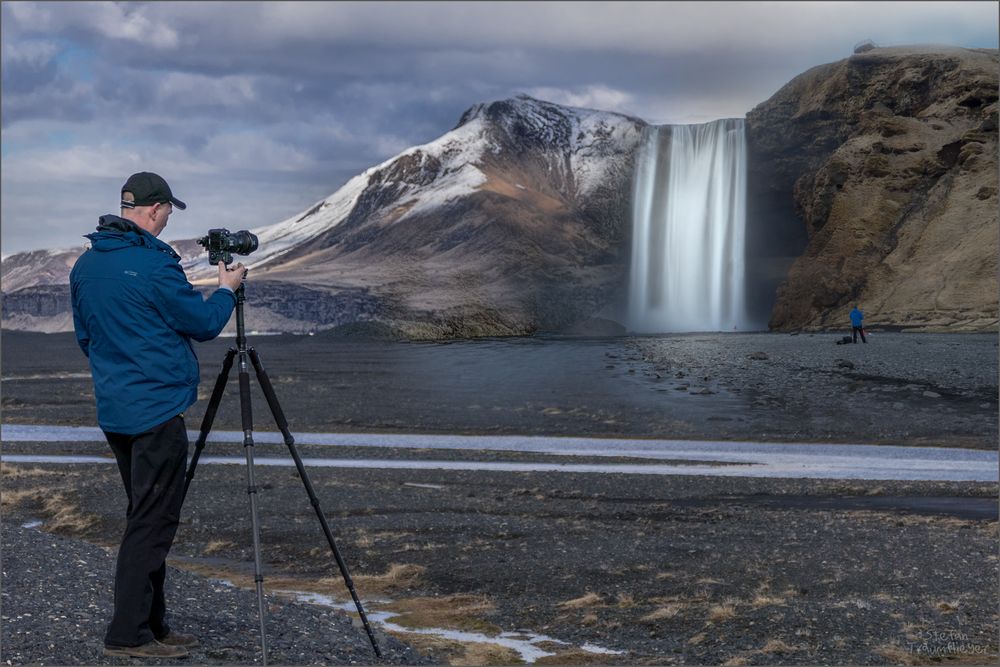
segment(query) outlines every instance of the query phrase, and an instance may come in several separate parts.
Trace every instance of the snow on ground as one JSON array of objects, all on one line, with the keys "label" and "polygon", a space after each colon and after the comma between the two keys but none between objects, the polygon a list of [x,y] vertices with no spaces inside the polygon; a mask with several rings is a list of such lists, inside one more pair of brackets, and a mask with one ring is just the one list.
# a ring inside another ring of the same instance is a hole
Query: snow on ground
[{"label": "snow on ground", "polygon": [[[994,482],[998,480],[998,455],[995,451],[948,448],[865,445],[648,440],[523,436],[470,436],[375,434],[296,433],[297,444],[435,449],[484,450],[527,452],[588,457],[614,456],[666,460],[704,461],[707,465],[681,465],[650,463],[623,464],[448,461],[404,461],[310,458],[306,465],[336,467],[569,472],[781,478],[881,480],[924,480]],[[98,428],[10,424],[2,426],[2,441],[104,442],[103,435]],[[4,462],[70,462],[62,457],[39,455],[3,455]],[[209,442],[242,443],[243,432],[217,431],[210,434]],[[283,444],[281,433],[256,431],[253,436],[256,444]],[[262,465],[293,465],[290,459],[263,457],[255,460]],[[203,462],[238,464],[244,461],[238,457],[206,457]],[[193,441],[198,433],[189,432]]]}]

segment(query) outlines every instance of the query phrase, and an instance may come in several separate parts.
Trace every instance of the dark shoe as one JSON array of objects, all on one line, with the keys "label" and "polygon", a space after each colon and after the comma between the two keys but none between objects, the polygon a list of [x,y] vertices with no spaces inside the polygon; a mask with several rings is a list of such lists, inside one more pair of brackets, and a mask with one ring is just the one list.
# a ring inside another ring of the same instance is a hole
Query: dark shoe
[{"label": "dark shoe", "polygon": [[172,630],[166,635],[156,640],[162,644],[169,646],[188,648],[193,648],[199,645],[198,639],[192,635],[181,633]]},{"label": "dark shoe", "polygon": [[170,646],[154,640],[138,646],[111,646],[105,645],[104,650],[104,654],[108,656],[122,656],[144,658],[179,658],[188,656],[188,651],[183,646]]}]

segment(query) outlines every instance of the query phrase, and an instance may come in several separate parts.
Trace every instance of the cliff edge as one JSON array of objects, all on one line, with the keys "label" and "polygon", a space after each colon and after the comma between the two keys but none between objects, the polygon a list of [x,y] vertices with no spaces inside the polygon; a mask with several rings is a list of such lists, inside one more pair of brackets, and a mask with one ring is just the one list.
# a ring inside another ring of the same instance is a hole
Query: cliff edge
[{"label": "cliff edge", "polygon": [[995,329],[998,322],[998,131],[998,50],[929,46],[877,48],[802,73],[746,116],[751,170],[750,196],[777,202],[789,196],[808,237],[806,249],[794,262],[777,294],[769,326],[776,330],[823,329],[849,326],[848,312],[856,302],[866,314],[866,325],[934,331],[970,331]]}]

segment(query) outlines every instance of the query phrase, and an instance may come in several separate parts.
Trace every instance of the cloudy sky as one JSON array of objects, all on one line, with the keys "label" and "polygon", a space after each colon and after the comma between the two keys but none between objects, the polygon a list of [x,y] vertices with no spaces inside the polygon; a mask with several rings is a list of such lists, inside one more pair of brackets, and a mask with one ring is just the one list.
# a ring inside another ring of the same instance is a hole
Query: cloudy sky
[{"label": "cloudy sky", "polygon": [[451,129],[471,104],[525,93],[559,103],[627,113],[655,123],[694,123],[743,115],[805,69],[849,56],[857,43],[868,38],[881,45],[932,43],[998,48],[997,2],[251,2],[56,3],[2,2],[2,252],[80,245],[101,214],[117,211],[119,188],[130,173],[147,169],[162,174],[190,208],[174,214],[162,239],[193,238],[211,227],[248,228],[279,221],[331,194],[352,176],[408,148],[432,140]]}]

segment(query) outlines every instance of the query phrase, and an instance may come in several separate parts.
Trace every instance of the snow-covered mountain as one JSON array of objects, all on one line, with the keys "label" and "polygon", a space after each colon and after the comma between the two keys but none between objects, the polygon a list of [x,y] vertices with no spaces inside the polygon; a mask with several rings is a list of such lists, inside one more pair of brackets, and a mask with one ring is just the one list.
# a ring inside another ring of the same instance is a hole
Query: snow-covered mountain
[{"label": "snow-covered mountain", "polygon": [[[559,328],[591,316],[607,304],[624,273],[620,240],[627,223],[632,165],[646,123],[624,115],[557,105],[525,96],[475,105],[464,113],[455,128],[431,143],[411,148],[357,175],[330,196],[289,219],[252,230],[259,236],[259,250],[242,261],[254,272],[247,292],[271,294],[266,308],[248,299],[248,314],[268,323],[263,328],[286,330],[319,330],[360,321],[381,321],[409,336],[490,335]],[[74,255],[72,251],[53,257],[14,255],[3,263],[3,289],[6,295],[42,285],[65,284]],[[213,272],[201,247],[192,239],[173,243],[192,282],[212,282]],[[295,300],[327,302],[321,317]],[[277,298],[283,289],[294,299]],[[5,325],[11,318],[5,307]]]}]

